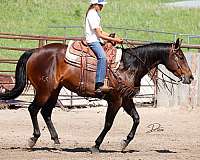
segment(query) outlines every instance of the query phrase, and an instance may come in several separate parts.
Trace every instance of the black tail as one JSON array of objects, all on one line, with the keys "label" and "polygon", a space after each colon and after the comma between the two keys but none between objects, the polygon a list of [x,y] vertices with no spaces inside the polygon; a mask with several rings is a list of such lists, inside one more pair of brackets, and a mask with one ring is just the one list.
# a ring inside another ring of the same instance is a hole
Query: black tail
[{"label": "black tail", "polygon": [[16,67],[15,78],[15,85],[13,89],[9,91],[8,91],[5,93],[0,93],[0,100],[6,100],[13,99],[19,96],[23,91],[26,85],[27,80],[26,69],[26,64],[29,58],[32,54],[34,50],[28,50],[30,51],[26,51],[20,58],[18,62]]}]

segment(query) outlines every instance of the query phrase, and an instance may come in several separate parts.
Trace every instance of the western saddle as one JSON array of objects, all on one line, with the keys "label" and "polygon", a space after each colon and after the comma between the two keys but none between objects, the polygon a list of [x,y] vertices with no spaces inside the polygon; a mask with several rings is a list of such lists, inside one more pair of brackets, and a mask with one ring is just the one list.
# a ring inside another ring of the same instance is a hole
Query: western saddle
[{"label": "western saddle", "polygon": [[[80,68],[81,70],[80,81],[80,88],[84,88],[84,74],[86,74],[88,73],[84,71],[89,71],[96,72],[97,59],[94,53],[87,44],[87,42],[85,41],[70,41],[68,45],[67,51],[66,53],[65,60],[67,63]],[[107,60],[107,68],[114,69],[118,68],[120,62],[119,61],[121,60],[116,61],[117,50],[114,45],[110,42],[108,42],[102,45],[102,46],[106,54]],[[107,78],[109,79],[108,75],[107,73]],[[80,90],[81,92],[81,89]]]}]

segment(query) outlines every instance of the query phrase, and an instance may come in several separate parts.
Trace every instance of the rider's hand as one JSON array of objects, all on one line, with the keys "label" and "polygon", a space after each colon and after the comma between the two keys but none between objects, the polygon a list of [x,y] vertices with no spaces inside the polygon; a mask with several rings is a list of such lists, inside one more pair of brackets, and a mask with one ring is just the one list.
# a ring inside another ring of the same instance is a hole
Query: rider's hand
[{"label": "rider's hand", "polygon": [[121,38],[115,38],[115,42],[119,44],[122,44],[123,43],[123,39]]}]

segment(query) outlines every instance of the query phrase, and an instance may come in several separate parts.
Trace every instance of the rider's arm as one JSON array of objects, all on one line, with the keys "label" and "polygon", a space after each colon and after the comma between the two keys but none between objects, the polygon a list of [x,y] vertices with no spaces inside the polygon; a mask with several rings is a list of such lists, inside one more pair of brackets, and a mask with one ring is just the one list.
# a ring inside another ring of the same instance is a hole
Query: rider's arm
[{"label": "rider's arm", "polygon": [[109,37],[109,34],[101,30],[101,28],[97,28],[95,29],[97,37],[100,38],[105,39],[103,40],[113,41],[118,43],[122,43],[123,40],[120,38],[115,38]]}]

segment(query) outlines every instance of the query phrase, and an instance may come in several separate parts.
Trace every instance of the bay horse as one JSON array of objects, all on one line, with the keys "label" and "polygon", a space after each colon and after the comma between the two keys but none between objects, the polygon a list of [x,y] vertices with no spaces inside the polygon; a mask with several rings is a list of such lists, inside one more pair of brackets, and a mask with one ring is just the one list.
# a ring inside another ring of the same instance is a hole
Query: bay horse
[{"label": "bay horse", "polygon": [[[87,84],[85,87],[85,92],[80,92],[80,77],[81,71],[79,67],[69,64],[64,61],[66,52],[68,45],[60,43],[45,44],[45,46],[27,51],[21,56],[16,66],[15,81],[15,85],[13,89],[5,93],[0,93],[0,100],[4,100],[13,99],[19,96],[23,91],[29,79],[35,90],[35,96],[33,101],[28,108],[31,117],[33,128],[33,136],[29,140],[29,146],[32,148],[36,143],[41,134],[38,123],[37,115],[40,110],[55,145],[59,145],[60,144],[57,133],[51,119],[52,111],[57,101],[60,90],[63,86],[81,96],[96,97],[95,92],[95,72],[87,70]],[[155,43],[147,44],[142,46],[126,48],[122,48],[122,57],[120,63],[119,68],[114,71],[110,69],[109,71],[109,85],[114,89],[109,92],[104,94],[102,98],[106,100],[108,104],[105,120],[104,128],[96,140],[92,150],[99,151],[99,148],[103,140],[107,133],[111,128],[115,117],[119,109],[123,107],[127,114],[131,116],[133,120],[133,125],[127,137],[122,143],[122,150],[125,149],[134,137],[135,133],[140,121],[139,115],[134,104],[132,99],[139,90],[142,77],[148,73],[153,68],[161,64],[165,65],[167,69],[173,73],[176,76],[181,79],[184,84],[190,84],[193,79],[193,76],[183,53],[180,47],[180,42],[178,38],[175,43]]]}]

